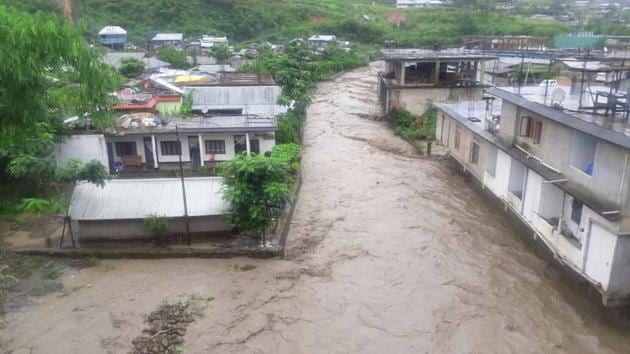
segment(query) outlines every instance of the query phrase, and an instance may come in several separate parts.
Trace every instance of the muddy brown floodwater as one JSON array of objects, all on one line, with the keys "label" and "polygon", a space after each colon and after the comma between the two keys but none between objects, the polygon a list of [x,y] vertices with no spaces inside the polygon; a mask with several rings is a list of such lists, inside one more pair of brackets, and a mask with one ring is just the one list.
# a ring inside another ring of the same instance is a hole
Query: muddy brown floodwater
[{"label": "muddy brown floodwater", "polygon": [[376,63],[320,85],[309,110],[304,142],[304,182],[289,238],[287,260],[202,260],[102,261],[97,267],[68,271],[61,277],[67,295],[49,294],[8,315],[2,337],[6,350],[21,353],[128,353],[133,339],[141,334],[144,318],[162,303],[192,296],[212,299],[204,314],[187,328],[183,349],[187,353],[351,353],[454,352],[481,353],[589,353],[628,352],[630,338],[598,315],[600,308],[572,292],[559,272],[534,254],[503,215],[441,162],[420,158],[383,123],[373,119],[380,114],[376,101]]}]

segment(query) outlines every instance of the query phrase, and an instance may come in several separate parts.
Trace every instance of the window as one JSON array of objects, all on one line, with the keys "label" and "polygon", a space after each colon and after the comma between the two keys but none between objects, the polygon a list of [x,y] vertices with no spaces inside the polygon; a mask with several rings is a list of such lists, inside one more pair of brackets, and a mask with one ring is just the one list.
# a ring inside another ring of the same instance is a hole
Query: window
[{"label": "window", "polygon": [[457,129],[455,133],[454,148],[457,150],[459,150],[461,138],[461,135],[459,131]]},{"label": "window", "polygon": [[115,145],[116,150],[116,154],[120,157],[125,156],[136,156],[137,154],[137,150],[136,143],[134,142],[116,142]]},{"label": "window", "polygon": [[542,131],[542,125],[543,125],[541,121],[534,121],[532,135],[533,143],[535,144],[539,144],[541,139]]},{"label": "window", "polygon": [[486,170],[491,177],[495,177],[496,173],[496,169],[498,153],[498,149],[492,145],[488,145],[486,161]]},{"label": "window", "polygon": [[[242,135],[235,135],[234,137],[235,151],[236,154],[240,154],[246,151],[246,136]],[[260,147],[259,140],[250,138],[250,152],[258,154],[260,151]]]},{"label": "window", "polygon": [[516,161],[517,160],[512,160],[510,167],[510,172],[508,184],[508,190],[513,194],[521,200],[523,196],[523,189],[525,181],[525,177],[527,172],[527,168],[522,164]]},{"label": "window", "polygon": [[521,117],[520,123],[519,136],[524,137],[529,137],[531,136],[532,124],[532,118],[523,116],[524,117]]},{"label": "window", "polygon": [[167,156],[178,155],[182,152],[181,151],[180,145],[178,141],[164,141],[160,142],[161,151],[162,155]]},{"label": "window", "polygon": [[478,163],[479,157],[479,150],[480,146],[476,143],[475,142],[471,142],[471,147],[469,159],[469,162],[476,164]]},{"label": "window", "polygon": [[570,164],[574,167],[592,177],[594,170],[594,162],[597,144],[597,140],[589,135],[575,131],[573,135],[571,145]]},{"label": "window", "polygon": [[583,204],[577,200],[573,199],[572,203],[571,216],[571,220],[577,224],[580,224],[582,216]]},{"label": "window", "polygon": [[226,152],[225,140],[206,140],[205,143],[206,154],[212,154],[210,155],[219,154],[225,154]]}]

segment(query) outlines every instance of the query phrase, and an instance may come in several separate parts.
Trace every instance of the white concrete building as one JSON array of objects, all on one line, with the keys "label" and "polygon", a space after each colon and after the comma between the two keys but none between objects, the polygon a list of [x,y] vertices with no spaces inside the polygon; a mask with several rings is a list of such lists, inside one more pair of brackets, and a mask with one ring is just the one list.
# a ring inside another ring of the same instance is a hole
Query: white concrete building
[{"label": "white concrete building", "polygon": [[[237,154],[247,152],[261,154],[271,151],[275,144],[276,118],[256,116],[201,116],[185,118],[161,118],[150,113],[140,113],[122,116],[115,130],[107,133],[73,135],[64,143],[57,146],[55,150],[55,157],[58,162],[64,162],[72,158],[77,158],[85,162],[97,159],[113,173],[123,176],[140,176],[177,169],[180,156],[186,169],[202,168],[215,166],[219,162],[233,159]],[[179,144],[176,132],[176,126],[179,131]]]},{"label": "white concrete building", "polygon": [[312,46],[313,46],[317,48],[324,48],[329,45],[336,44],[337,40],[336,36],[332,35],[313,35],[308,39],[308,43]]},{"label": "white concrete building", "polygon": [[432,103],[438,110],[436,138],[464,168],[488,191],[531,228],[535,236],[545,244],[556,259],[590,282],[602,295],[603,303],[608,306],[626,304],[630,298],[630,163],[630,132],[621,112],[604,114],[603,108],[578,109],[577,101],[589,108],[593,103],[557,93],[544,94],[545,87],[528,87],[521,90],[491,88],[483,100],[455,103]]}]

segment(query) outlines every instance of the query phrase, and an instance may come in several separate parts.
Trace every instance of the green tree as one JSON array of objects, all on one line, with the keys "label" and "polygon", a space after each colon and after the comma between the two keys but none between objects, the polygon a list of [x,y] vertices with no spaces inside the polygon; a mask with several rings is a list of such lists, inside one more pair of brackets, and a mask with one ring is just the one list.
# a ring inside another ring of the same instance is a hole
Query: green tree
[{"label": "green tree", "polygon": [[187,56],[185,51],[178,50],[170,46],[162,46],[158,51],[157,57],[161,60],[170,63],[173,68],[182,69],[189,69],[190,65],[187,60]]},{"label": "green tree", "polygon": [[243,154],[229,161],[221,163],[218,168],[218,174],[225,179],[224,198],[229,204],[229,221],[235,226],[242,230],[252,231],[265,237],[265,232],[271,225],[274,218],[278,217],[289,195],[289,186],[291,179],[291,174],[288,164],[274,159],[259,155],[247,155]]},{"label": "green tree", "polygon": [[227,46],[223,45],[215,45],[211,48],[210,52],[210,56],[216,59],[219,64],[223,64],[229,59],[230,55],[230,50]]},{"label": "green tree", "polygon": [[[33,15],[0,5],[0,87],[0,175],[2,199],[6,201],[25,196],[33,196],[46,186],[46,181],[54,179],[55,164],[50,157],[53,144],[62,140],[68,130],[62,120],[71,116],[77,116],[84,120],[88,116],[92,126],[105,127],[111,125],[113,121],[111,92],[122,82],[116,70],[101,62],[102,53],[89,47],[71,25],[53,15],[40,13]],[[11,202],[1,203],[6,206]]]},{"label": "green tree", "polygon": [[145,63],[140,60],[133,58],[126,58],[121,60],[121,66],[119,70],[121,74],[127,78],[134,78],[140,76],[144,72],[145,68]]}]

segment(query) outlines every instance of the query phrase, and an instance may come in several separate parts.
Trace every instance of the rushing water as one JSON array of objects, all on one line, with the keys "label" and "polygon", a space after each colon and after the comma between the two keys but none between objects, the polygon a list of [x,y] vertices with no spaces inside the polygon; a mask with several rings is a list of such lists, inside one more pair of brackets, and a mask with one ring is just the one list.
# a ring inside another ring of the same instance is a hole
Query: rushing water
[{"label": "rushing water", "polygon": [[[374,353],[426,352],[521,353],[582,353],[629,352],[630,337],[600,316],[601,309],[573,291],[557,269],[535,255],[500,210],[480,196],[464,178],[453,174],[444,162],[421,158],[383,123],[375,119],[380,113],[376,100],[376,63],[320,85],[316,91],[305,131],[303,167],[304,181],[288,242],[287,260],[197,260],[107,261],[95,268],[63,275],[65,288],[81,287],[65,297],[48,296],[11,317],[3,338],[15,352],[125,352],[143,327],[141,320],[164,300],[193,295],[214,297],[204,317],[190,325],[183,350],[188,353],[222,352],[327,353],[369,352]],[[245,272],[235,271],[234,264],[255,264],[256,269]]]}]

